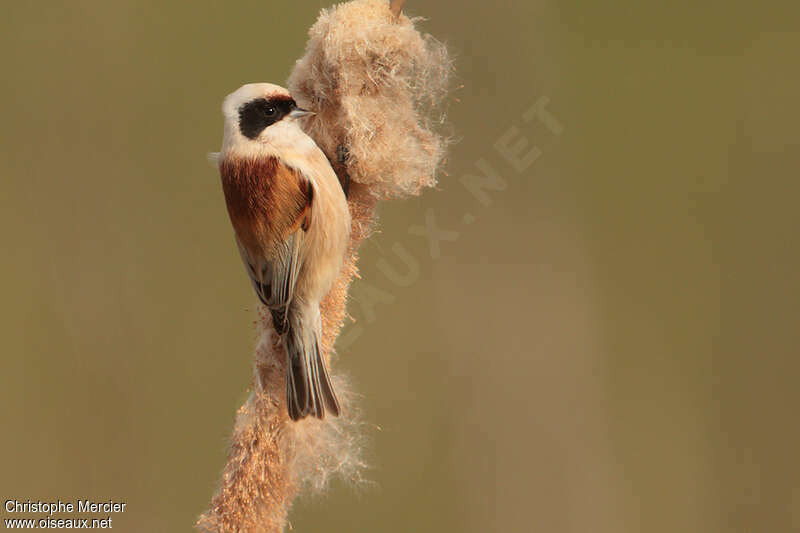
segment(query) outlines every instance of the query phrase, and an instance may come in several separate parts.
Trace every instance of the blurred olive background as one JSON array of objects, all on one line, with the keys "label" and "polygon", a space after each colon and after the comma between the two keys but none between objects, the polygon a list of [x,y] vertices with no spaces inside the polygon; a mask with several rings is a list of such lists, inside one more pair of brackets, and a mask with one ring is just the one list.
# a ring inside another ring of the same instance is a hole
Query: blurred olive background
[{"label": "blurred olive background", "polygon": [[[794,3],[578,1],[436,3],[408,1],[408,11],[454,51],[459,79],[448,113],[457,139],[436,191],[381,207],[381,231],[362,249],[362,275],[350,306],[357,323],[346,330],[337,364],[362,394],[372,485],[355,490],[337,481],[327,494],[298,500],[290,517],[294,531],[467,532],[559,532],[790,531],[800,529],[798,305],[800,128],[799,11]],[[7,2],[0,25],[1,99],[0,270],[4,305],[0,309],[0,497],[24,499],[110,498],[128,502],[128,511],[113,520],[119,531],[188,531],[216,488],[235,411],[246,397],[254,339],[252,295],[234,246],[216,171],[204,158],[221,144],[221,98],[247,81],[285,81],[323,2],[279,2]],[[481,159],[493,166],[506,185],[479,201],[459,182]],[[542,152],[519,171],[494,146],[500,138]],[[427,217],[449,234],[434,248],[416,233]],[[547,105],[561,130],[522,116],[536,101]]]}]

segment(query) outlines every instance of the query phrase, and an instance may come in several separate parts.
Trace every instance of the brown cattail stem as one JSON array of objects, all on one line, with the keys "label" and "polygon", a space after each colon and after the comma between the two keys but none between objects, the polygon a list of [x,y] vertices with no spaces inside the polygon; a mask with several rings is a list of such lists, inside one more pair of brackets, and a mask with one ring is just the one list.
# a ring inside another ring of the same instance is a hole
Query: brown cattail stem
[{"label": "brown cattail stem", "polygon": [[[320,424],[314,420],[295,423],[288,419],[285,402],[285,352],[273,330],[270,313],[261,312],[258,323],[262,338],[256,349],[254,370],[253,389],[247,401],[238,411],[227,464],[224,469],[220,488],[213,498],[210,509],[198,520],[198,530],[219,533],[278,533],[283,531],[288,510],[298,489],[298,479],[293,467],[294,457],[293,442],[303,438],[299,424]],[[323,348],[326,355],[332,352],[333,345],[345,318],[345,306],[348,288],[356,272],[357,249],[372,227],[376,200],[367,187],[359,184],[353,184],[348,201],[353,222],[350,244],[343,269],[332,290],[321,304],[323,328]]]},{"label": "brown cattail stem", "polygon": [[399,17],[406,0],[391,0],[390,5],[390,11],[395,17]]},{"label": "brown cattail stem", "polygon": [[[349,183],[348,203],[352,221],[352,233],[342,272],[328,296],[321,303],[324,354],[328,357],[346,317],[345,304],[350,283],[357,274],[357,249],[373,228],[375,207],[379,199],[400,198],[418,194],[436,183],[436,173],[444,157],[446,140],[428,127],[427,110],[420,107],[420,102],[439,102],[444,96],[451,64],[445,48],[439,42],[422,36],[415,28],[413,20],[399,16],[405,2],[400,0],[352,0],[322,11],[311,31],[305,55],[298,61],[288,81],[288,88],[299,104],[317,112],[306,124],[306,131],[329,158],[343,184]],[[258,322],[260,340],[256,349],[252,393],[238,412],[228,458],[217,493],[213,496],[210,509],[198,519],[197,529],[218,533],[280,533],[285,527],[288,510],[300,484],[323,485],[330,473],[351,476],[361,466],[352,432],[354,406],[347,398],[345,383],[335,383],[342,405],[342,418],[293,422],[288,417],[285,400],[286,353],[273,329],[269,313],[261,313]],[[332,375],[337,379],[334,365]]]}]

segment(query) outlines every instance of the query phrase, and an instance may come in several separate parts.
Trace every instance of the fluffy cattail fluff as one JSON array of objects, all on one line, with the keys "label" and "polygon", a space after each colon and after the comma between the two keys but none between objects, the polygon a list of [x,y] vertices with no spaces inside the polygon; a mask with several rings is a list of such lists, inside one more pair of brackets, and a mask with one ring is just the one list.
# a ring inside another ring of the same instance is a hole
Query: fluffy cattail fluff
[{"label": "fluffy cattail fluff", "polygon": [[421,188],[435,185],[436,171],[443,158],[446,141],[430,127],[444,118],[436,113],[446,93],[451,66],[445,46],[429,36],[423,36],[415,29],[414,20],[402,15],[397,18],[391,13],[385,0],[354,0],[323,11],[311,31],[305,54],[297,63],[288,81],[288,88],[298,103],[320,112],[309,124],[308,132],[327,155],[335,157],[340,144],[347,148],[346,169],[353,182],[368,185],[371,193],[381,198],[400,197],[419,194]]},{"label": "fluffy cattail fluff", "polygon": [[[356,274],[357,248],[373,227],[374,208],[378,199],[415,195],[436,182],[436,172],[443,160],[446,140],[432,129],[443,117],[435,114],[445,95],[451,64],[444,46],[417,31],[411,18],[391,14],[387,0],[354,0],[322,11],[311,30],[305,55],[297,62],[287,86],[298,103],[317,112],[306,130],[328,156],[342,181],[351,180],[348,201],[353,221],[348,253],[339,279],[321,305],[324,350],[328,358],[346,315],[345,304],[349,284]],[[256,350],[252,393],[237,415],[228,461],[209,509],[196,524],[201,531],[226,532],[282,532],[290,504],[300,486],[321,490],[333,474],[358,481],[362,467],[358,412],[347,382],[331,366],[331,372],[342,407],[342,417],[291,422],[281,402],[285,389],[285,354],[272,327],[268,312],[258,317],[259,341]]]}]

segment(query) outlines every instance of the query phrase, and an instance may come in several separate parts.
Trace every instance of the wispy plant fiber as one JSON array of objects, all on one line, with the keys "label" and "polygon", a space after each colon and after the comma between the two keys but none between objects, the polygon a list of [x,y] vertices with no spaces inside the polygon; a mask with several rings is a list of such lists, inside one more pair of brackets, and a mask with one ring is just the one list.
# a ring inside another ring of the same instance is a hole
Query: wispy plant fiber
[{"label": "wispy plant fiber", "polygon": [[[326,153],[343,182],[351,179],[348,201],[353,222],[350,245],[341,274],[322,306],[324,351],[328,359],[346,316],[345,306],[350,282],[358,275],[356,250],[374,226],[374,210],[378,200],[419,194],[423,188],[433,186],[445,153],[446,139],[435,132],[435,125],[444,119],[437,111],[445,96],[451,65],[445,46],[415,29],[415,20],[391,14],[387,0],[354,0],[323,10],[310,31],[305,55],[298,61],[288,81],[288,88],[299,104],[317,112],[306,130]],[[259,341],[256,349],[252,393],[237,414],[228,460],[209,510],[199,518],[197,529],[212,532],[282,532],[292,500],[301,486],[321,490],[334,474],[358,481],[362,467],[358,411],[351,390],[333,365],[331,371],[343,409],[342,417],[293,422],[288,418],[285,402],[285,351],[274,332],[269,313],[259,314]]]}]

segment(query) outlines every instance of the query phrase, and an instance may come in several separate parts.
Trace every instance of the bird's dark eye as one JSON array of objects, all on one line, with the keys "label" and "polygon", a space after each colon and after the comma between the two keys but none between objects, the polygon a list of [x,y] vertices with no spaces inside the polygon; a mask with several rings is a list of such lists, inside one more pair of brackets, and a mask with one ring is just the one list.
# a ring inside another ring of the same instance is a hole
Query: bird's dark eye
[{"label": "bird's dark eye", "polygon": [[276,108],[271,106],[270,106],[265,109],[265,115],[269,117],[271,117],[275,115],[276,113]]}]

